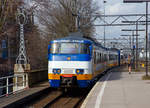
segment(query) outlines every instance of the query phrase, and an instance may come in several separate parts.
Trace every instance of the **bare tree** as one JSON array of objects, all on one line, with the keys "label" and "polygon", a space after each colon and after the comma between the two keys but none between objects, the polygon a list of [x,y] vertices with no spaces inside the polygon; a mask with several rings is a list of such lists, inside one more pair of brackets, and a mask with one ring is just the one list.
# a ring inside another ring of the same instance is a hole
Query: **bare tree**
[{"label": "bare tree", "polygon": [[1,36],[7,33],[8,32],[12,32],[12,30],[14,26],[16,17],[17,7],[21,2],[17,0],[0,0],[0,36]]},{"label": "bare tree", "polygon": [[[13,57],[17,57],[18,53],[19,45],[19,31],[20,29],[16,19],[17,15],[17,9],[20,7],[24,7],[26,11],[25,12],[26,16],[27,14],[27,22],[24,27],[25,41],[26,46],[27,50],[27,55],[29,58],[29,62],[31,65],[31,69],[37,69],[42,67],[43,68],[47,66],[47,47],[48,41],[40,35],[38,28],[34,24],[34,18],[33,13],[37,5],[27,6],[29,4],[27,4],[23,2],[25,0],[0,0],[0,39],[7,40],[7,41],[9,44],[8,46],[9,58],[12,65],[15,63],[15,58]],[[6,67],[7,69],[10,64],[7,62],[3,63],[0,67]],[[6,64],[9,64],[8,66]],[[1,47],[0,49],[1,51]],[[39,65],[40,63],[40,67]]]},{"label": "bare tree", "polygon": [[[92,25],[92,23],[89,23],[91,21],[92,17],[91,15],[98,9],[97,6],[92,6],[93,4],[93,0],[57,0],[45,0],[43,1],[38,2],[39,8],[37,8],[37,15],[40,23],[44,28],[44,32],[52,38],[62,37],[67,35],[68,33],[72,32],[76,32],[78,29],[76,25],[76,16],[73,16],[73,14],[77,15],[79,12],[81,16],[80,21],[81,29],[84,34],[85,35],[90,37],[94,30],[94,28]],[[88,26],[85,26],[88,22]],[[82,16],[86,16],[87,17],[82,17]],[[36,1],[37,3],[37,0]]]},{"label": "bare tree", "polygon": [[[27,55],[28,55],[30,60],[31,68],[34,69],[38,68],[40,62],[40,66],[47,66],[47,57],[46,59],[47,53],[47,47],[49,40],[54,38],[61,37],[68,35],[68,33],[72,32],[76,32],[78,29],[76,25],[76,16],[73,16],[73,14],[78,14],[79,11],[81,15],[82,16],[87,16],[89,17],[81,17],[80,21],[81,23],[81,29],[85,34],[86,36],[90,36],[94,30],[94,27],[90,26],[86,27],[82,25],[85,25],[90,22],[91,18],[91,14],[95,12],[98,9],[92,6],[92,5],[93,0],[35,0],[34,5],[27,9],[29,17],[28,18],[28,22],[25,26],[25,39],[27,51]],[[11,35],[12,32],[19,32],[19,28],[17,25],[16,18],[17,8],[24,2],[19,2],[24,0],[0,0],[0,36],[4,35],[5,33]],[[32,18],[34,18],[32,14],[34,10],[35,12],[36,10],[39,21],[38,22],[40,26],[40,28],[42,27],[43,29],[40,33],[39,30],[33,23],[30,22],[34,22]],[[15,33],[14,36],[16,36]]]},{"label": "bare tree", "polygon": [[25,39],[26,41],[27,54],[29,59],[29,62],[31,66],[31,69],[42,69],[47,67],[48,66],[47,63],[47,47],[48,47],[47,45],[48,43],[46,39],[40,36],[40,33],[37,27],[35,26],[33,26],[31,31],[26,33]]}]

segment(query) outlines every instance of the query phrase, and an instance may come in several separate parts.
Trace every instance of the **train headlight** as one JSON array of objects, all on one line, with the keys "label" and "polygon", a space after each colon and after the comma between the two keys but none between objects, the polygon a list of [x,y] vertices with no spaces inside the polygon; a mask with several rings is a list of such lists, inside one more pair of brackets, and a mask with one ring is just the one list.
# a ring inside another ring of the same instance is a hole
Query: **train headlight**
[{"label": "train headlight", "polygon": [[53,69],[53,73],[56,74],[60,74],[61,73],[61,69]]},{"label": "train headlight", "polygon": [[76,74],[83,74],[84,73],[84,69],[76,69]]},{"label": "train headlight", "polygon": [[57,74],[60,74],[61,73],[61,69],[58,69],[57,72]]}]

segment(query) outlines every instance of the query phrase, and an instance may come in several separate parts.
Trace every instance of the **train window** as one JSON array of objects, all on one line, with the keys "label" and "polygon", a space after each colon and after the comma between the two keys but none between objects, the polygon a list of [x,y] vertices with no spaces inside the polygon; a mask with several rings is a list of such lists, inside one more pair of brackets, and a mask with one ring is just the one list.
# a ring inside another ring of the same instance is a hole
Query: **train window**
[{"label": "train window", "polygon": [[104,54],[104,61],[107,61],[107,54]]},{"label": "train window", "polygon": [[94,52],[94,64],[96,64],[96,52]]},{"label": "train window", "polygon": [[71,43],[53,43],[51,46],[51,48],[50,52],[54,54],[90,54],[89,44],[85,44],[73,43],[69,42]]},{"label": "train window", "polygon": [[100,52],[100,63],[102,60],[101,54],[102,55]]},{"label": "train window", "polygon": [[113,54],[109,54],[109,60],[114,60],[115,58],[115,57]]},{"label": "train window", "polygon": [[117,60],[118,59],[118,55],[116,54],[109,54],[109,60]]},{"label": "train window", "polygon": [[62,54],[69,54],[67,53],[75,54],[79,53],[79,44],[75,43],[61,43],[60,52]]},{"label": "train window", "polygon": [[97,62],[99,63],[100,59],[100,53],[98,53],[98,58]]},{"label": "train window", "polygon": [[122,60],[124,58],[122,54],[121,57]]},{"label": "train window", "polygon": [[87,44],[82,44],[81,42],[80,47],[80,53],[83,54],[90,54],[90,51],[89,46],[91,45]]},{"label": "train window", "polygon": [[80,53],[79,52],[79,44],[77,43],[54,43],[50,46],[52,46],[51,49],[51,53],[56,54],[60,53],[61,54],[69,54],[67,53],[72,54]]},{"label": "train window", "polygon": [[118,55],[116,55],[116,59],[118,59]]},{"label": "train window", "polygon": [[101,62],[105,61],[104,60],[104,54],[102,54],[101,58]]},{"label": "train window", "polygon": [[53,43],[51,46],[50,52],[53,53],[58,53],[59,51],[59,43]]}]

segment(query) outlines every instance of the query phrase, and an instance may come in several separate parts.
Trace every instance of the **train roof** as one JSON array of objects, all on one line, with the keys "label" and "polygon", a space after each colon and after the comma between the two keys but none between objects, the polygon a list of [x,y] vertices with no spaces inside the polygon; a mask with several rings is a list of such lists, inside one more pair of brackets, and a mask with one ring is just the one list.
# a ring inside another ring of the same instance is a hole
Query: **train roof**
[{"label": "train roof", "polygon": [[51,42],[51,43],[56,42],[68,42],[68,40],[73,42],[77,42],[88,43],[93,44],[101,48],[107,50],[116,51],[118,51],[113,49],[107,48],[101,45],[101,43],[97,41],[97,40],[90,37],[88,37],[82,36],[84,35],[80,32],[74,32],[76,33],[71,33],[67,36],[62,38],[56,39],[52,41]]},{"label": "train roof", "polygon": [[83,34],[79,32],[74,32],[76,33],[70,33],[68,36],[61,38],[55,40],[86,40],[91,41],[91,40],[84,38]]}]

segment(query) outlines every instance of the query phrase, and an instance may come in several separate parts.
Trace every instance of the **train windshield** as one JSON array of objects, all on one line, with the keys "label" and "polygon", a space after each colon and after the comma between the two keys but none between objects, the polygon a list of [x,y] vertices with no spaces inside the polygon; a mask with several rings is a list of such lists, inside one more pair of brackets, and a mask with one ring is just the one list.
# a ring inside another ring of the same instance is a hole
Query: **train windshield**
[{"label": "train windshield", "polygon": [[77,43],[53,43],[51,46],[51,50],[49,51],[53,54],[89,54],[90,53],[89,44]]}]

